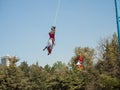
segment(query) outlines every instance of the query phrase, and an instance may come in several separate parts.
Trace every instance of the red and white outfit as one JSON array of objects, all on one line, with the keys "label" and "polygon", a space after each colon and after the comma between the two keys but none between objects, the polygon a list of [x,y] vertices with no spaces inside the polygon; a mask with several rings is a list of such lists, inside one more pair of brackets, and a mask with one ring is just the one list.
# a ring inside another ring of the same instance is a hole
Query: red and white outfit
[{"label": "red and white outfit", "polygon": [[79,55],[78,60],[81,64],[82,62],[82,57],[83,56]]},{"label": "red and white outfit", "polygon": [[78,66],[79,70],[82,70],[83,66],[82,64],[82,60],[83,60],[81,55],[78,56],[78,61],[76,65]]},{"label": "red and white outfit", "polygon": [[48,42],[47,47],[51,47],[52,50],[54,44],[55,38],[55,34],[53,33],[49,33],[49,38]]},{"label": "red and white outfit", "polygon": [[49,39],[47,45],[43,50],[43,52],[46,48],[48,52],[48,55],[51,54],[54,44],[55,40],[55,26],[52,26],[51,31],[49,33]]},{"label": "red and white outfit", "polygon": [[49,38],[52,39],[52,44],[54,45],[55,38],[55,34],[54,33],[50,33],[49,31]]},{"label": "red and white outfit", "polygon": [[55,39],[55,33],[53,33],[49,32],[49,39],[47,45],[43,50],[47,49],[48,53],[48,55],[51,54],[54,43]]},{"label": "red and white outfit", "polygon": [[80,54],[78,57],[78,61],[76,65],[81,65],[82,63],[82,56]]}]

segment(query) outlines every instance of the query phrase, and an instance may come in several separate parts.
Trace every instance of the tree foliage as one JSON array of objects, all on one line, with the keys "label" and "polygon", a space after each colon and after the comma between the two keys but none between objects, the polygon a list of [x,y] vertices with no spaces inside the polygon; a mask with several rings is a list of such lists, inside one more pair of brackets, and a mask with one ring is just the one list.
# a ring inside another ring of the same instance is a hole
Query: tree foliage
[{"label": "tree foliage", "polygon": [[[67,66],[66,64],[59,61],[55,62],[52,66],[50,66],[47,64],[43,67],[39,66],[39,65],[37,61],[36,64],[28,65],[26,61],[22,62],[19,66],[16,66],[16,62],[18,62],[18,58],[12,57],[14,58],[9,58],[11,62],[10,66],[9,67],[1,65],[0,66],[0,90],[109,90],[119,90],[120,88],[120,55],[118,49],[118,41],[117,36],[116,34],[112,34],[114,35],[110,38],[102,39],[99,44],[99,49],[96,51],[95,49],[87,47],[76,47],[74,53],[75,53],[68,64]],[[83,68],[81,71],[77,68],[76,64],[78,60],[78,56],[81,52],[83,59]],[[97,63],[94,63],[94,60],[97,60]],[[100,54],[96,55],[96,53],[97,52]]]}]

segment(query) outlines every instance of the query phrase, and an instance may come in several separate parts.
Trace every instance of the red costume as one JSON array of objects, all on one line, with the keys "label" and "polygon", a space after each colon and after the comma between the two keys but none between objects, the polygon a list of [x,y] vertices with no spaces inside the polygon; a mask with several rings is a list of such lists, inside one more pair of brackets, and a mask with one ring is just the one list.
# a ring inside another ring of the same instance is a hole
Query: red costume
[{"label": "red costume", "polygon": [[54,41],[55,39],[55,34],[53,33],[49,33],[49,37],[53,39]]},{"label": "red costume", "polygon": [[79,55],[78,58],[78,63],[77,63],[79,70],[82,70],[83,69],[82,60],[83,60],[81,55]]},{"label": "red costume", "polygon": [[78,57],[78,61],[82,63],[82,57],[81,55]]},{"label": "red costume", "polygon": [[46,48],[48,52],[48,55],[51,54],[53,46],[54,46],[55,38],[55,28],[54,25],[51,29],[50,33],[49,31],[49,37],[48,44],[43,50],[43,52]]},{"label": "red costume", "polygon": [[47,48],[48,52],[48,55],[51,54],[52,49],[49,47]]},{"label": "red costume", "polygon": [[51,40],[52,38],[52,42],[54,46],[55,37],[55,34],[54,33],[50,33],[49,31],[49,36]]}]

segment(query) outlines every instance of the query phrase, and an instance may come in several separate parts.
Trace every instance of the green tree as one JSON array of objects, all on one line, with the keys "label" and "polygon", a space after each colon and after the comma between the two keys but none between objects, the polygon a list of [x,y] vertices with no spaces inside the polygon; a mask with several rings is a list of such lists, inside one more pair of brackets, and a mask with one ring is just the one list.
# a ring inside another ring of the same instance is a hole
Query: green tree
[{"label": "green tree", "polygon": [[0,65],[0,90],[3,90],[1,89],[5,90],[6,89],[5,80],[4,81],[5,77],[5,72],[7,67],[2,65]]},{"label": "green tree", "polygon": [[15,56],[11,57],[8,57],[9,62],[10,60],[10,65],[12,66],[16,66],[16,64],[19,60],[19,58]]},{"label": "green tree", "polygon": [[51,68],[48,64],[44,66],[44,68],[49,74],[51,72]]},{"label": "green tree", "polygon": [[[46,81],[47,85],[47,89],[58,90],[67,90],[67,86],[65,85],[66,81],[65,83],[64,78],[66,77],[66,73],[68,69],[66,65],[60,61],[56,61],[58,62],[54,63],[52,67],[51,66],[52,73],[50,77],[48,77]],[[50,71],[50,73],[51,73],[51,72]]]},{"label": "green tree", "polygon": [[47,71],[46,71],[41,67],[37,65],[39,64],[34,65],[34,64],[30,66],[30,70],[29,74],[30,78],[29,76],[29,82],[31,82],[31,84],[32,90],[46,90],[46,82],[45,82],[48,77],[48,75]]},{"label": "green tree", "polygon": [[84,70],[88,70],[87,71],[91,70],[92,66],[93,68],[93,63],[95,52],[95,50],[88,47],[80,48],[82,47],[76,47],[75,50],[75,56],[73,56],[69,65],[73,68],[71,69],[75,69],[76,71],[76,66],[77,68],[76,63],[77,63],[79,54],[81,53],[83,60],[83,62]]},{"label": "green tree", "polygon": [[[75,50],[75,57],[74,55],[71,59],[71,62],[69,63],[70,67],[70,74],[68,78],[70,79],[67,79],[71,81],[69,81],[70,83],[70,90],[93,90],[95,89],[95,85],[96,85],[95,81],[97,78],[98,73],[96,71],[94,68],[93,62],[95,54],[95,50],[91,48],[87,47],[82,48],[80,47],[76,47]],[[77,65],[76,64],[78,60],[78,56],[81,52],[83,59],[83,65],[84,67],[82,71],[80,71],[77,69]]]},{"label": "green tree", "polygon": [[17,67],[12,63],[12,65],[11,63],[9,67],[5,66],[7,67],[2,67],[5,69],[2,71],[4,75],[3,75],[0,87],[0,89],[5,90],[26,90],[25,87],[27,85],[27,81],[25,77],[24,79],[24,73]]},{"label": "green tree", "polygon": [[110,88],[108,89],[113,90],[117,88],[117,89],[119,88],[120,90],[120,71],[119,73],[120,67],[120,58],[119,60],[120,55],[118,49],[118,39],[116,34],[114,33],[112,37],[111,38],[107,38],[102,40],[101,41],[99,44],[99,56],[98,61],[96,65],[96,68],[99,72],[100,73],[98,81],[99,86],[103,89],[107,89]]},{"label": "green tree", "polygon": [[21,63],[19,66],[20,69],[24,72],[25,76],[25,77],[29,77],[29,73],[30,69],[26,61],[22,62]]}]

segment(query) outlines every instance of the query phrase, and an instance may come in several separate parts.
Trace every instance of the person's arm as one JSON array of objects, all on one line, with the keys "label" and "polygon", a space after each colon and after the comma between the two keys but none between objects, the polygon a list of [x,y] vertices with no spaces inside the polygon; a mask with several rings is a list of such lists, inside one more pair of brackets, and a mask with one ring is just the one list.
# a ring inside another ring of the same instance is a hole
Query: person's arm
[{"label": "person's arm", "polygon": [[49,35],[50,37],[50,32],[48,33]]}]

